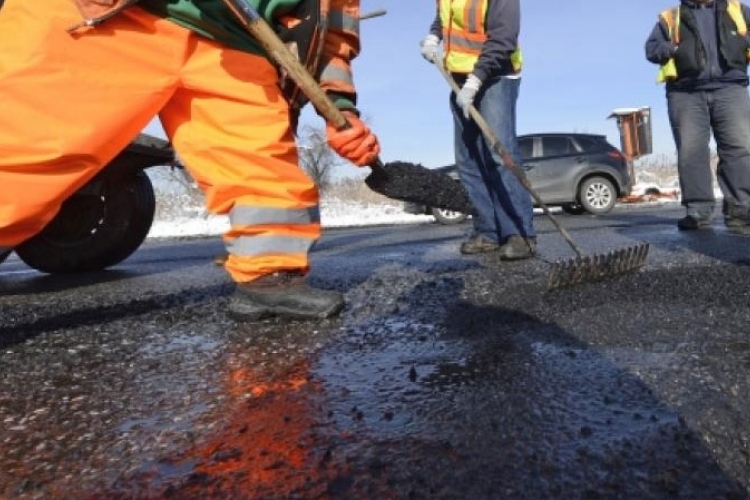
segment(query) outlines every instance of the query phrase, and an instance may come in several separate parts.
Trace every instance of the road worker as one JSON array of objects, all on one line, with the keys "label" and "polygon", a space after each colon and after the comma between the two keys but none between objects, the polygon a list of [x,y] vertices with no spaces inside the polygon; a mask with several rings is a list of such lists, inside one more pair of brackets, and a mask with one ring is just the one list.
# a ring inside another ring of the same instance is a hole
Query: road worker
[{"label": "road worker", "polygon": [[[301,318],[323,318],[339,313],[344,304],[341,292],[311,288],[304,280],[310,269],[309,251],[321,234],[318,190],[299,166],[292,121],[300,103],[280,81],[280,72],[221,0],[5,0],[0,15],[0,196],[0,256],[32,237],[54,218],[64,200],[91,179],[157,115],[182,162],[203,191],[208,212],[229,215],[231,228],[223,235],[229,255],[224,267],[237,284],[228,312],[242,321],[273,315]],[[338,108],[342,110],[352,127],[341,131],[327,126],[327,141],[334,151],[357,166],[371,164],[380,152],[377,138],[358,116],[350,61],[359,54],[359,1],[250,0],[264,19],[286,37],[302,36],[295,42],[308,54],[320,54],[318,59],[305,61]],[[320,52],[309,44],[320,43]],[[322,8],[331,8],[323,17]]]},{"label": "road worker", "polygon": [[475,106],[517,165],[522,164],[516,134],[516,106],[521,80],[521,52],[519,46],[520,20],[520,0],[438,0],[435,17],[426,36],[420,43],[422,56],[432,63],[442,53],[442,57],[437,63],[445,66],[461,89],[458,95],[452,95],[450,101],[454,122],[455,159],[460,179],[474,208],[472,234],[459,246],[462,254],[497,252],[504,261],[531,258],[536,252],[536,234],[533,225],[533,207],[531,197],[509,168],[502,165],[502,159],[495,153],[477,125],[469,117],[469,106]]},{"label": "road worker", "polygon": [[715,202],[711,164],[710,140],[712,132],[716,143],[719,162],[716,172],[719,186],[723,195],[723,213],[725,226],[731,231],[750,235],[750,98],[748,94],[748,73],[750,8],[737,0],[682,0],[679,6],[663,11],[644,45],[647,60],[661,66],[656,80],[666,84],[668,115],[677,149],[678,173],[685,216],[676,222],[680,230],[697,230],[711,227],[714,216]]}]

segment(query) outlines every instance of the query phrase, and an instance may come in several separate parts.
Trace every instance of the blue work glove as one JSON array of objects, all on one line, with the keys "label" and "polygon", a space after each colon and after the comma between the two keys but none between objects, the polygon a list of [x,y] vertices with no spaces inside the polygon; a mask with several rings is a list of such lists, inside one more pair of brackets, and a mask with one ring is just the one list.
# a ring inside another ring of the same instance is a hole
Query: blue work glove
[{"label": "blue work glove", "polygon": [[439,38],[433,34],[428,34],[420,43],[420,47],[421,55],[429,62],[433,63],[437,55],[440,42]]},{"label": "blue work glove", "polygon": [[473,103],[474,99],[482,84],[481,80],[472,74],[469,74],[464,84],[457,95],[456,98],[457,105],[463,110],[464,117],[468,119],[470,115],[469,110]]}]

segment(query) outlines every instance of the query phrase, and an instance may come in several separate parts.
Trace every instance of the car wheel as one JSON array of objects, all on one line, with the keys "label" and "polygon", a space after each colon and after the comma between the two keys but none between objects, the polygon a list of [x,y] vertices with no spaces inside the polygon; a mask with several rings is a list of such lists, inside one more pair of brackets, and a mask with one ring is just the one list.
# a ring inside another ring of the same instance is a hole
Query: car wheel
[{"label": "car wheel", "polygon": [[431,211],[437,222],[443,225],[452,225],[459,224],[466,220],[468,216],[462,212],[448,210],[437,208],[432,208]]},{"label": "car wheel", "polygon": [[583,206],[577,203],[566,203],[561,206],[562,210],[567,213],[571,215],[583,215],[586,211]]},{"label": "car wheel", "polygon": [[610,212],[615,206],[617,199],[616,191],[612,182],[603,177],[592,177],[585,180],[581,185],[579,191],[579,197],[580,203],[584,210],[595,215],[601,215]]},{"label": "car wheel", "polygon": [[15,249],[20,259],[31,267],[43,272],[52,274],[97,271],[117,264],[132,254],[142,243],[150,230],[155,211],[155,199],[152,185],[147,175],[142,170],[123,176],[100,176],[91,181],[95,187],[88,185],[65,201],[56,217],[38,234]]}]

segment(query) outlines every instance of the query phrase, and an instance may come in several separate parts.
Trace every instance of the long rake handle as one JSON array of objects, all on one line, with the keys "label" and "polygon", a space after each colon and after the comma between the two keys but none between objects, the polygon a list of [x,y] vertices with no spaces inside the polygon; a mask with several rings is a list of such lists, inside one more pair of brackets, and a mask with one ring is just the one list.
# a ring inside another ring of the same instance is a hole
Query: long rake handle
[{"label": "long rake handle", "polygon": [[[469,114],[490,143],[491,148],[501,157],[503,163],[519,181],[542,209],[545,214],[553,223],[557,229],[577,255],[578,257],[582,257],[582,252],[567,231],[552,214],[547,206],[541,199],[537,192],[531,185],[526,175],[515,162],[495,134],[485,119],[473,105],[469,105]],[[438,57],[434,57],[432,61],[444,77],[456,95],[460,92],[460,88],[439,59]]]},{"label": "long rake handle", "polygon": [[[222,0],[252,36],[258,40],[264,49],[289,75],[307,97],[319,113],[339,130],[350,127],[348,120],[325,93],[310,73],[299,61],[252,5],[246,0]],[[382,161],[378,158],[369,166],[374,170],[383,168]],[[382,15],[379,11],[370,15]]]}]

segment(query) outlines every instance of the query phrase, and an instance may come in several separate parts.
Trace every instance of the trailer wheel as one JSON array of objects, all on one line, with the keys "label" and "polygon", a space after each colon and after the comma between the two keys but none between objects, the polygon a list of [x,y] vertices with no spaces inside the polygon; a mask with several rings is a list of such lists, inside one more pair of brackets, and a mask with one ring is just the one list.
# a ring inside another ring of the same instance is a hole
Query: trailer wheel
[{"label": "trailer wheel", "polygon": [[66,201],[57,215],[41,232],[15,249],[20,259],[29,266],[45,273],[56,274],[96,271],[118,264],[135,252],[145,239],[151,227],[155,211],[155,198],[152,185],[146,173],[139,170],[123,175],[115,176],[104,174],[97,177]]}]

